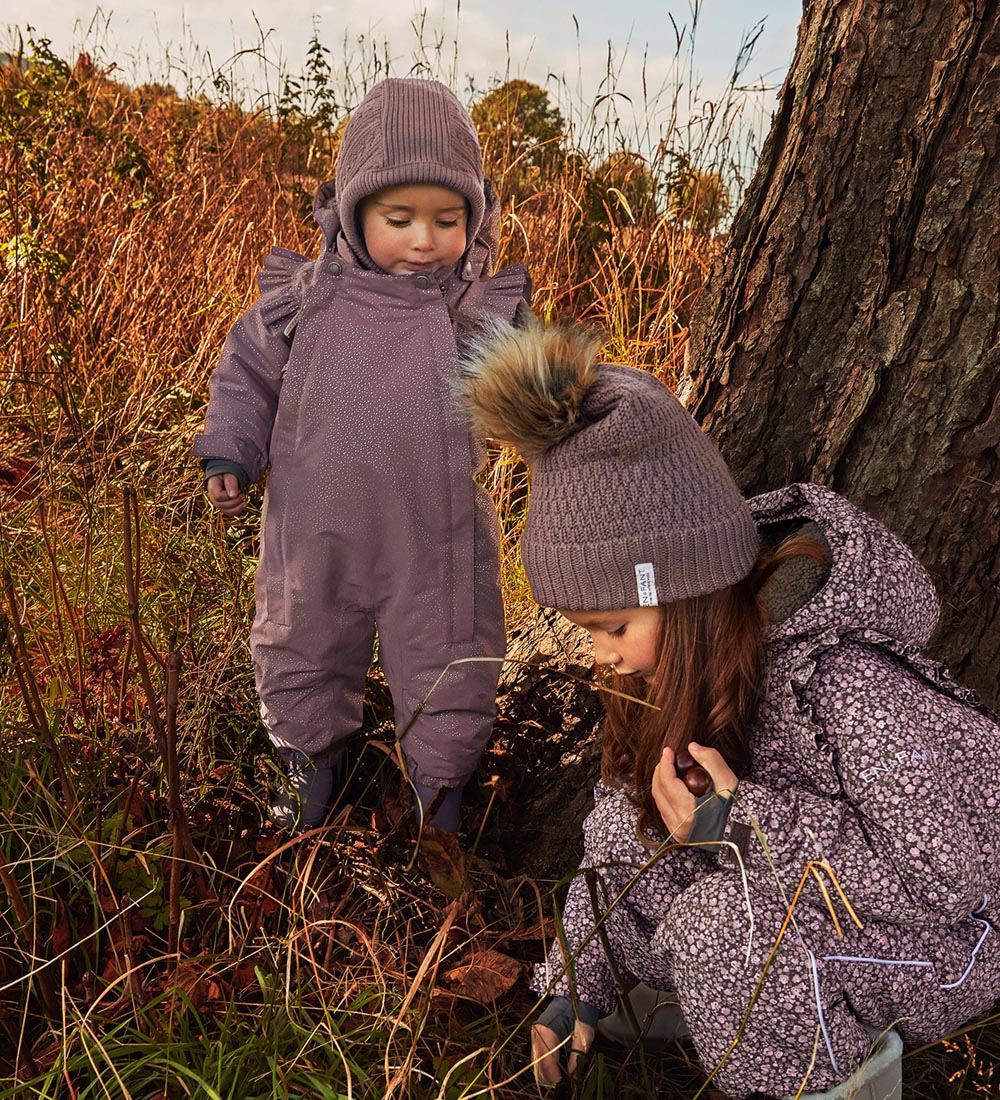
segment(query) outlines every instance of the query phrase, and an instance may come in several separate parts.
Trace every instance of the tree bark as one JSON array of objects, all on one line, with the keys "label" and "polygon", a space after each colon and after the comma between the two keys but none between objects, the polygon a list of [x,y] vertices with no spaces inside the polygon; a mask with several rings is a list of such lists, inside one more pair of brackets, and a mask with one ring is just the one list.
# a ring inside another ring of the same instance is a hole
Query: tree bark
[{"label": "tree bark", "polygon": [[807,0],[796,52],[760,162],[733,225],[730,243],[696,309],[681,396],[724,453],[744,491],[755,493],[793,481],[814,480],[831,486],[877,517],[912,546],[932,575],[942,598],[942,620],[934,642],[934,653],[996,707],[1000,661],[1000,348],[998,344],[1000,277],[1000,0]]}]

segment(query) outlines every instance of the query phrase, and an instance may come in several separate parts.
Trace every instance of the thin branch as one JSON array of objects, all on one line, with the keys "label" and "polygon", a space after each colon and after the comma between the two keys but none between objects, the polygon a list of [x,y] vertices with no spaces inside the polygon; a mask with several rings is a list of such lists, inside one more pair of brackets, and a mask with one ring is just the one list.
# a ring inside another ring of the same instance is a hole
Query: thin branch
[{"label": "thin branch", "polygon": [[[9,618],[5,615],[0,622],[0,642],[6,639],[12,655],[19,686],[33,727],[45,746],[62,790],[67,809],[72,811],[76,804],[75,792],[66,770],[53,733],[47,720],[38,685],[31,668],[23,630],[17,612],[17,601],[11,575],[5,568],[2,572],[2,586],[10,614]],[[13,644],[6,628],[9,624],[13,631]]]}]

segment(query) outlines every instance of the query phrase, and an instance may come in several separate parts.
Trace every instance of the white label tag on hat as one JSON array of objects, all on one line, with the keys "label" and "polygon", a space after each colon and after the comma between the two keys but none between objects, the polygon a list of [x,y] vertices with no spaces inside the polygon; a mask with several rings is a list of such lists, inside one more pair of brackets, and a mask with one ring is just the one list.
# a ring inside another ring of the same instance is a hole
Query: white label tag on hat
[{"label": "white label tag on hat", "polygon": [[635,565],[635,571],[639,603],[639,606],[658,606],[656,590],[654,567],[652,563],[641,563]]}]

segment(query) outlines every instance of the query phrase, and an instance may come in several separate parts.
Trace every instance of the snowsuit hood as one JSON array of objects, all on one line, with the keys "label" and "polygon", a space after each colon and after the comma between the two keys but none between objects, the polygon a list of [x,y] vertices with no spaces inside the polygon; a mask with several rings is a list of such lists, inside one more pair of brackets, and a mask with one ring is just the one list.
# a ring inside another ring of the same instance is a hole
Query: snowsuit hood
[{"label": "snowsuit hood", "polygon": [[796,611],[773,629],[770,640],[774,643],[792,643],[796,638],[817,637],[832,631],[842,634],[861,632],[882,637],[896,648],[925,647],[938,620],[939,604],[932,582],[912,551],[886,527],[831,490],[817,484],[796,484],[752,499],[751,508],[759,528],[813,521],[819,526],[830,548],[831,560],[828,574],[822,588]]},{"label": "snowsuit hood", "polygon": [[381,270],[369,256],[358,220],[358,208],[362,200],[387,187],[409,184],[437,184],[462,194],[468,205],[467,243],[475,242],[486,215],[486,200],[481,151],[476,130],[469,115],[452,92],[438,81],[413,78],[389,78],[374,86],[351,115],[341,143],[336,166],[337,193],[336,204],[342,234],[361,265],[370,270]]}]

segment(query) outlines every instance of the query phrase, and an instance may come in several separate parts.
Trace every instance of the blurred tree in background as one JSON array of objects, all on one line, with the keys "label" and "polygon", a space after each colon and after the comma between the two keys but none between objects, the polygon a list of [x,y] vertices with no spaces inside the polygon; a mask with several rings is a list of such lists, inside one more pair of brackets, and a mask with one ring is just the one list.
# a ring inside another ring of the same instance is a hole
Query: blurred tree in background
[{"label": "blurred tree in background", "polygon": [[503,162],[508,165],[507,186],[516,185],[509,177],[513,173],[516,179],[527,180],[558,163],[565,156],[566,124],[561,112],[552,104],[548,92],[539,86],[523,79],[513,79],[500,84],[472,105],[470,113],[477,130],[487,162]]}]

